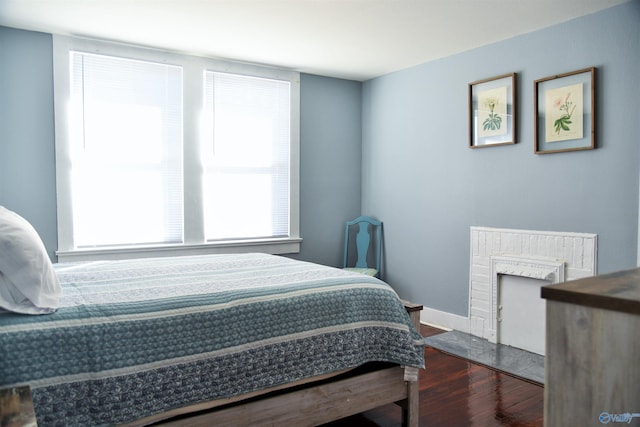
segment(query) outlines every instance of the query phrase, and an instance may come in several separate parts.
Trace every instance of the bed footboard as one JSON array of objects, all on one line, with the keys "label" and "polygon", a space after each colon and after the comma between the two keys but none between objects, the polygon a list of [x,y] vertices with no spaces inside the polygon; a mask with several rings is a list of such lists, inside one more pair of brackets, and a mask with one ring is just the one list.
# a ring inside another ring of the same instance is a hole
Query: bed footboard
[{"label": "bed footboard", "polygon": [[293,391],[289,391],[227,407],[219,408],[214,411],[195,414],[183,419],[168,420],[160,425],[175,427],[185,426],[202,427],[214,425],[219,426],[299,425],[315,426],[360,413],[386,404],[404,401],[407,417],[404,421],[409,426],[418,426],[418,411],[417,382],[404,382],[404,368],[397,366],[360,374],[354,376]]}]

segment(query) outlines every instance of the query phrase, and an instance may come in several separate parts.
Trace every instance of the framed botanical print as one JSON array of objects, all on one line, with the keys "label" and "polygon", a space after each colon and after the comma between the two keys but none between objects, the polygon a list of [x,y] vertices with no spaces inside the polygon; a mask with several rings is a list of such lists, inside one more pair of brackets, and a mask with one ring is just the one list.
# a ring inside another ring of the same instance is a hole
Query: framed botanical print
[{"label": "framed botanical print", "polygon": [[595,68],[593,67],[539,79],[534,82],[535,134],[535,154],[542,154],[595,149]]},{"label": "framed botanical print", "polygon": [[510,73],[470,83],[468,88],[469,96],[469,148],[476,148],[510,144],[516,144],[516,73]]}]

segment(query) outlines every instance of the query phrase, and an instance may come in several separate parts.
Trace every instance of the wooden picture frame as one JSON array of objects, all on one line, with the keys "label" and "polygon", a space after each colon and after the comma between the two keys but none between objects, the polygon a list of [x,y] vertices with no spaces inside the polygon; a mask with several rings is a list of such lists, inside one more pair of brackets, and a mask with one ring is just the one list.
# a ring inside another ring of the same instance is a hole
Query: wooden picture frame
[{"label": "wooden picture frame", "polygon": [[469,83],[468,87],[469,101],[469,148],[477,148],[501,145],[516,144],[517,117],[516,109],[516,73],[511,73]]},{"label": "wooden picture frame", "polygon": [[584,150],[591,150],[596,148],[595,126],[595,67],[592,67],[535,80],[534,85],[534,126],[535,140],[534,153],[539,154],[546,154]]}]

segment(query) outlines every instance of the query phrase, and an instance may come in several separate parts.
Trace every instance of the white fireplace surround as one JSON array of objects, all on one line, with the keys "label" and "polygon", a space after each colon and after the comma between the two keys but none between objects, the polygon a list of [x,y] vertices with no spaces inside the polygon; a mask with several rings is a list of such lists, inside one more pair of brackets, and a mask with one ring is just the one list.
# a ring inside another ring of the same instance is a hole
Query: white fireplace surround
[{"label": "white fireplace surround", "polygon": [[469,313],[468,317],[448,313],[425,307],[421,320],[426,323],[469,333],[496,342],[496,326],[499,276],[503,274],[546,280],[555,283],[592,276],[597,273],[597,235],[588,233],[556,232],[480,227],[470,227]]}]

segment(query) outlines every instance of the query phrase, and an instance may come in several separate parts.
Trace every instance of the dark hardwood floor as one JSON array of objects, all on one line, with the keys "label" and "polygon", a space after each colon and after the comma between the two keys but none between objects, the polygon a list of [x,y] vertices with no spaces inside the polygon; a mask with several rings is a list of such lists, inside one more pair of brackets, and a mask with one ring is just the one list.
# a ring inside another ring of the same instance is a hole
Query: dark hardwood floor
[{"label": "dark hardwood floor", "polygon": [[[451,356],[429,347],[425,348],[426,369],[420,373],[420,426],[436,427],[497,426],[526,427],[543,426],[543,386],[518,379],[457,357]],[[401,417],[400,408],[395,405],[386,406],[328,425],[332,427],[396,427],[401,425]],[[444,332],[442,330],[423,325],[421,331],[424,337]]]}]

